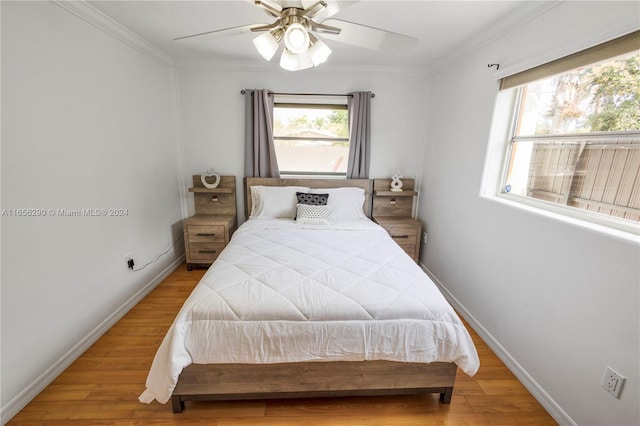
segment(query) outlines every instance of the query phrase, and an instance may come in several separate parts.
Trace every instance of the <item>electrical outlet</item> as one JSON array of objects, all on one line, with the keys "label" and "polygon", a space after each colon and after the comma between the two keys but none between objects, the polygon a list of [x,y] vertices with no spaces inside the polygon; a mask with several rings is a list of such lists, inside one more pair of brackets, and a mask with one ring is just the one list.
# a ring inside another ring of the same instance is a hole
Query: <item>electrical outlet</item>
[{"label": "electrical outlet", "polygon": [[134,265],[134,261],[132,256],[129,254],[125,256],[125,260],[128,268],[132,270],[133,270]]},{"label": "electrical outlet", "polygon": [[427,232],[423,232],[423,243],[426,244],[427,242]]},{"label": "electrical outlet", "polygon": [[625,379],[624,377],[619,374],[609,367],[607,367],[602,383],[602,387],[615,397],[619,398]]}]

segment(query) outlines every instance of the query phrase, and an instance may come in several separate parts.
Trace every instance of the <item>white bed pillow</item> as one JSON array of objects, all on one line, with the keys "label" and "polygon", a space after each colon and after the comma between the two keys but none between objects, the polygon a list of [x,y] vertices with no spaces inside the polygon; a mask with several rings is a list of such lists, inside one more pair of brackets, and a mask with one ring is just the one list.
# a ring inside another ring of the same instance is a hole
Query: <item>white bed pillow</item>
[{"label": "white bed pillow", "polygon": [[352,187],[342,187],[338,188],[311,188],[310,193],[325,193],[329,194],[327,205],[329,209],[329,215],[328,220],[333,221],[346,220],[367,218],[363,210],[363,205],[365,201],[365,194],[364,189]]},{"label": "white bed pillow", "polygon": [[328,225],[329,209],[327,205],[315,205],[298,203],[297,208],[296,222],[300,224],[319,224]]},{"label": "white bed pillow", "polygon": [[276,218],[289,218],[293,219],[296,215],[296,211],[297,199],[296,192],[309,192],[309,187],[291,186],[282,187],[268,186],[252,186],[251,191],[252,205],[251,218],[265,218],[269,219]]}]

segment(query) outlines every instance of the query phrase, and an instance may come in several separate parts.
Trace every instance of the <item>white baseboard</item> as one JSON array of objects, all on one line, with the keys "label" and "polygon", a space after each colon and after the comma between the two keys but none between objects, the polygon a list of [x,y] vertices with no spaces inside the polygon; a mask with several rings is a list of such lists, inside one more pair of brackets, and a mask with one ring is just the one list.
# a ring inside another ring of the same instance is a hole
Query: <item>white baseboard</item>
[{"label": "white baseboard", "polygon": [[439,288],[445,297],[454,308],[469,324],[474,330],[527,389],[532,395],[560,425],[578,426],[571,418],[510,354],[491,334],[460,302],[424,264],[420,263],[421,267]]},{"label": "white baseboard", "polygon": [[0,409],[0,419],[2,426],[6,423],[13,417],[55,379],[130,310],[146,296],[171,273],[174,271],[183,263],[185,256],[182,255],[169,265],[157,275],[148,283],[108,317],[49,368],[14,398]]}]

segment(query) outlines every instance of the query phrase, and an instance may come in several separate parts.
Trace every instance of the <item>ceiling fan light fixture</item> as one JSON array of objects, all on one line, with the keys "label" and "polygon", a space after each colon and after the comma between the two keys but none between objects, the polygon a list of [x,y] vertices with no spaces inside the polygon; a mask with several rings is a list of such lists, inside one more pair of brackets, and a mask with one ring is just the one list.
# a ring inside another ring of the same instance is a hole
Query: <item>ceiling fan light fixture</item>
[{"label": "ceiling fan light fixture", "polygon": [[309,55],[312,62],[314,66],[318,66],[326,61],[332,52],[330,48],[322,41],[312,36],[311,39],[313,43],[309,50]]},{"label": "ceiling fan light fixture", "polygon": [[253,39],[254,45],[260,54],[268,61],[270,61],[277,51],[279,47],[279,43],[282,39],[283,35],[283,31],[280,29],[276,29],[276,30],[269,32],[264,33]]},{"label": "ceiling fan light fixture", "polygon": [[314,66],[310,56],[308,52],[303,52],[298,54],[292,52],[285,48],[281,56],[280,63],[281,68],[290,71],[297,71],[313,67]]},{"label": "ceiling fan light fixture", "polygon": [[284,40],[286,48],[292,53],[302,53],[308,49],[310,40],[308,31],[302,24],[298,23],[291,23],[287,28],[284,34]]}]

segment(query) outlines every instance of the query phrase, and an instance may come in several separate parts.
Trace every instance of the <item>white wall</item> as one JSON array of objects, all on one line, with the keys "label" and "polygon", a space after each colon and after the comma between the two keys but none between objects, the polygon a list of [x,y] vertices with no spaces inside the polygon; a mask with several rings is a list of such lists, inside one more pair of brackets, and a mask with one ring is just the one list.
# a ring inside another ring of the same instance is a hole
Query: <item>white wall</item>
[{"label": "white wall", "polygon": [[48,209],[119,208],[128,210],[125,217],[55,217],[49,213],[44,217],[2,217],[2,242],[1,335],[2,339],[1,380],[3,416],[32,391],[54,366],[63,367],[73,349],[183,254],[182,240],[164,256],[138,273],[126,268],[125,255],[131,254],[139,268],[169,247],[181,235],[181,206],[177,155],[177,120],[175,80],[171,67],[162,65],[51,2],[2,2],[2,209],[37,208]]},{"label": "white wall", "polygon": [[179,80],[183,127],[186,177],[203,172],[212,167],[222,174],[234,175],[238,177],[239,220],[243,220],[244,205],[241,186],[244,173],[244,97],[239,93],[243,89],[266,88],[276,92],[295,93],[342,94],[358,90],[370,90],[376,94],[372,102],[372,140],[370,177],[390,177],[398,167],[406,177],[416,177],[419,172],[421,147],[424,139],[427,91],[427,77],[425,73],[408,72],[392,72],[363,70],[325,71],[321,68],[294,73],[264,69],[241,69],[230,66],[200,65],[184,66],[179,67]]},{"label": "white wall", "polygon": [[[311,72],[286,73],[221,65],[182,65],[179,70],[180,98],[175,100],[172,71],[50,2],[2,2],[2,208],[127,208],[128,217],[2,217],[1,372],[3,411],[127,301],[182,254],[180,245],[140,273],[128,272],[123,257],[130,252],[139,266],[165,250],[180,233],[182,181],[213,166],[222,173],[243,176],[244,101],[239,91],[244,88],[268,88],[277,92],[340,93],[356,90],[374,90],[371,177],[387,177],[398,167],[410,178],[423,174],[419,215],[430,234],[422,259],[475,324],[560,419],[583,424],[638,424],[638,281],[639,246],[489,201],[478,196],[497,83],[489,62],[500,62],[504,69],[535,65],[541,56],[548,60],[564,49],[586,46],[638,22],[636,2],[563,2],[530,22],[513,23],[515,30],[484,45],[474,45],[439,64],[432,78],[417,72],[315,69]],[[628,378],[620,400],[613,399],[599,385],[607,364]],[[176,159],[182,154],[175,141],[183,137],[186,168],[180,172]],[[176,102],[182,106],[183,135],[177,133]]]},{"label": "white wall", "polygon": [[[569,53],[627,32],[638,25],[638,2],[561,2],[528,22],[512,22],[512,30],[483,45],[473,45],[434,67],[419,217],[429,230],[429,240],[422,254],[423,263],[437,278],[481,332],[537,394],[559,421],[584,425],[639,425],[639,309],[640,255],[639,244],[507,206],[479,196],[483,167],[498,84],[495,69],[486,65],[499,61],[502,70],[535,65],[554,59],[557,54]],[[615,399],[599,386],[608,365],[627,378],[620,400]]]}]

